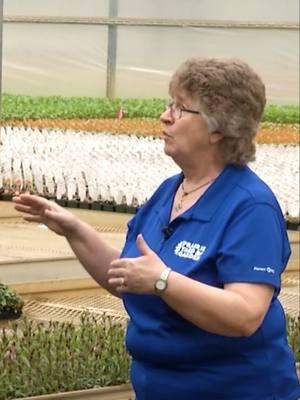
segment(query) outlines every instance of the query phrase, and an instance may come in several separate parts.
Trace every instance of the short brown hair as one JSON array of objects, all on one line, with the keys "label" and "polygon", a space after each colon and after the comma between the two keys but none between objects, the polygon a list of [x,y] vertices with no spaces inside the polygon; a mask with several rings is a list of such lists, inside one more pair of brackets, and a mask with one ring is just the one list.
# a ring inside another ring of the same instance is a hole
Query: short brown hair
[{"label": "short brown hair", "polygon": [[222,140],[224,159],[227,164],[243,165],[255,159],[255,148],[254,139],[260,121],[262,117],[266,101],[265,92],[265,87],[261,79],[248,64],[237,59],[209,58],[192,58],[184,62],[177,70],[171,79],[169,89],[172,96],[177,94],[183,89],[193,100],[197,101],[211,131],[218,131],[224,135]]}]

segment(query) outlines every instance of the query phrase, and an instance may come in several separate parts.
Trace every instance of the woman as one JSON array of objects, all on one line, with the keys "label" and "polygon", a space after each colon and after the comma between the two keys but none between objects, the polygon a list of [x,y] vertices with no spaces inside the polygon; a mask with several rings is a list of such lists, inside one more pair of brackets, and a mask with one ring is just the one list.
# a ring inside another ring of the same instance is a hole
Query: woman
[{"label": "woman", "polygon": [[245,164],[254,159],[255,147],[253,140],[265,106],[265,89],[261,80],[248,65],[238,60],[208,59],[189,59],[178,68],[170,82],[171,101],[162,115],[164,150],[181,168],[181,173],[166,180],[128,224],[126,243],[121,254],[102,240],[94,230],[57,205],[35,196],[22,195],[14,200],[16,209],[25,213],[27,220],[44,223],[55,232],[64,236],[83,265],[99,284],[115,295],[122,297],[130,318],[127,334],[127,347],[133,359],[131,378],[138,400],[296,400],[300,394],[293,355],[287,343],[284,313],[277,296],[280,290],[280,276],[288,261],[290,250],[283,217],[273,193]]}]

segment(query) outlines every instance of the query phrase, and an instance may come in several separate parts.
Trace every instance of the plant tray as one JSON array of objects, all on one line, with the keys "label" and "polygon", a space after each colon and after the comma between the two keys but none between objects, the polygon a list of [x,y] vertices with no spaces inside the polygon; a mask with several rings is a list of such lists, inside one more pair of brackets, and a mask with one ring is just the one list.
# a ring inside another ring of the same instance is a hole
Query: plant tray
[{"label": "plant tray", "polygon": [[[122,385],[92,389],[75,391],[52,394],[36,396],[22,398],[22,400],[57,400],[62,399],[67,400],[71,399],[86,400],[134,400],[134,394],[131,385],[127,384]],[[13,400],[18,400],[17,398]]]}]

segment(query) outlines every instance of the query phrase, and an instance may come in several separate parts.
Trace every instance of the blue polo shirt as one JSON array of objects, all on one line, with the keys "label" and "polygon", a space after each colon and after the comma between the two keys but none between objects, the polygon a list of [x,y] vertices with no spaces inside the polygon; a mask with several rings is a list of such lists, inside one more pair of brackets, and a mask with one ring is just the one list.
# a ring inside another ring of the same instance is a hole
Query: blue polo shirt
[{"label": "blue polo shirt", "polygon": [[280,276],[291,254],[283,216],[274,195],[265,183],[249,168],[228,166],[224,170],[199,200],[188,210],[169,223],[174,195],[183,178],[182,174],[167,179],[128,224],[127,238],[121,257],[136,257],[140,255],[135,242],[138,234],[142,233],[147,243],[172,270],[203,283],[220,288],[226,283],[245,282],[268,284],[275,288],[271,305],[261,326],[254,334],[248,337],[228,337],[207,332],[184,319],[165,303],[159,296],[125,293],[123,299],[130,318],[126,339],[127,347],[133,358],[131,379],[139,400],[296,400],[300,395],[299,385],[296,374],[294,357],[286,339],[284,311],[277,297],[280,290]]}]

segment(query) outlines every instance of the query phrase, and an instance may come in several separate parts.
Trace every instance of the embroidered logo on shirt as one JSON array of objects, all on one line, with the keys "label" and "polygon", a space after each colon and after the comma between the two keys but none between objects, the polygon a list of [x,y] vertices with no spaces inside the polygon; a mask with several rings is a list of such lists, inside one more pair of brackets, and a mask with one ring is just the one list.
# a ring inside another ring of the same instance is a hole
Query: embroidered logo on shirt
[{"label": "embroidered logo on shirt", "polygon": [[260,267],[257,266],[253,267],[253,269],[254,271],[265,272],[274,274],[275,272],[276,271],[272,268],[268,267]]},{"label": "embroidered logo on shirt", "polygon": [[198,261],[205,251],[206,250],[206,246],[198,244],[199,243],[193,243],[183,240],[177,244],[175,249],[174,251],[175,255],[179,256],[179,257],[191,259],[195,261]]}]

